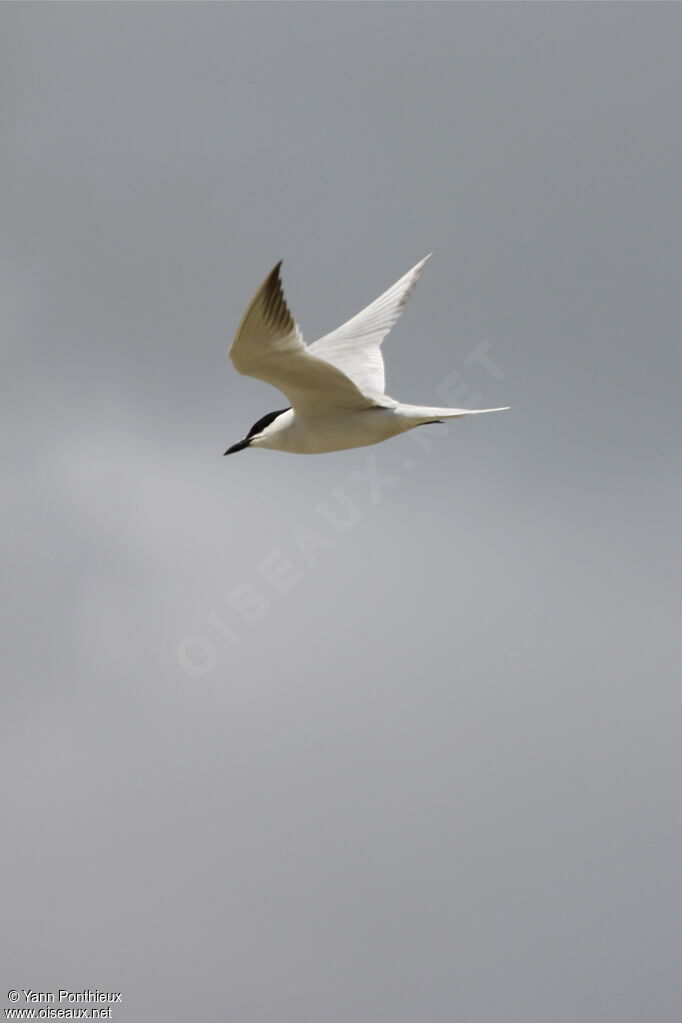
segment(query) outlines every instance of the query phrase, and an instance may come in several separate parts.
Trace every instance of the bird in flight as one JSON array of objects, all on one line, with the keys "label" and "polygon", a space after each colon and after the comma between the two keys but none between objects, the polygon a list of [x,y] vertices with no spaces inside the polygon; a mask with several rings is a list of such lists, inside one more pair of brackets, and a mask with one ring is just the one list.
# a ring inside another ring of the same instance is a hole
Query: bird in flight
[{"label": "bird in flight", "polygon": [[343,325],[307,346],[285,302],[280,276],[281,260],[260,286],[244,314],[229,353],[237,372],[265,381],[283,392],[291,406],[264,415],[253,425],[244,438],[227,449],[227,455],[249,448],[266,448],[301,454],[323,453],[375,444],[420,425],[501,409],[473,410],[417,406],[401,403],[384,394],[384,370],[381,343],[399,317],[422,272],[427,256],[366,308]]}]

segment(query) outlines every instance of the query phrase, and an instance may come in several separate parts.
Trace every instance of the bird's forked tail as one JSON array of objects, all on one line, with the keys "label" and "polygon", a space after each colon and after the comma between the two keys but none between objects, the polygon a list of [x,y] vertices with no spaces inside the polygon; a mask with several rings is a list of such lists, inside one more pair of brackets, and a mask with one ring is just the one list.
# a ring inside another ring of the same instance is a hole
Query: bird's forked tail
[{"label": "bird's forked tail", "polygon": [[404,415],[412,425],[416,425],[483,413],[507,410],[511,407],[505,407],[485,409],[461,409],[400,405],[399,414]]}]

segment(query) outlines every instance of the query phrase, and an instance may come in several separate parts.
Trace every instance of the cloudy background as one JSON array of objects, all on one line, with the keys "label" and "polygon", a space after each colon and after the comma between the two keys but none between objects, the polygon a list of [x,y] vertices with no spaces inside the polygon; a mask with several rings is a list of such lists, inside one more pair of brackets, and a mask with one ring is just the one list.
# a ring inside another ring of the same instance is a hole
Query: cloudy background
[{"label": "cloudy background", "polygon": [[[680,5],[2,5],[2,277],[5,645],[1,752],[3,803],[2,998],[8,988],[121,990],[112,1018],[133,1023],[195,1019],[252,1023],[359,1020],[508,1023],[677,1023],[681,1016],[680,601],[680,29]],[[402,436],[376,448],[307,458],[260,451],[220,457],[260,415],[287,402],[263,384],[237,376],[225,357],[232,333],[254,288],[280,257],[290,305],[309,340],[348,318],[432,249],[435,255],[386,348],[390,394],[431,405],[459,386],[465,405],[512,405],[512,411],[454,424],[445,435]]]}]

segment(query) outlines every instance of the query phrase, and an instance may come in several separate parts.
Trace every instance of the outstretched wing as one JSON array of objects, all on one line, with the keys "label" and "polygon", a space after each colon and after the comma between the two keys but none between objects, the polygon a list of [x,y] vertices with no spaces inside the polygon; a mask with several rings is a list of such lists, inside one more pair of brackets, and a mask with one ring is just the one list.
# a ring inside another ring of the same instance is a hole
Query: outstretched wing
[{"label": "outstretched wing", "polygon": [[267,277],[255,295],[242,319],[229,352],[230,358],[238,372],[260,379],[276,387],[284,393],[295,410],[303,415],[323,411],[372,407],[376,402],[370,398],[340,369],[327,360],[318,357],[304,344],[302,336],[287,306],[283,293],[280,276],[281,260]]},{"label": "outstretched wing", "polygon": [[366,308],[334,331],[319,339],[309,346],[308,351],[341,370],[356,383],[360,390],[367,394],[382,395],[385,388],[384,365],[380,346],[383,340],[397,320],[421,275],[424,265],[431,256],[427,256]]}]

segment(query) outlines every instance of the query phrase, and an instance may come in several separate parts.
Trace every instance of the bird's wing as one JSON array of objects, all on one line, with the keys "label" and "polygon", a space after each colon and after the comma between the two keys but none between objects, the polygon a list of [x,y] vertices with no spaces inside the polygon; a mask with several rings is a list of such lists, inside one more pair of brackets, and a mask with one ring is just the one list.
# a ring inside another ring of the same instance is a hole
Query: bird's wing
[{"label": "bird's wing", "polygon": [[378,402],[367,397],[341,369],[314,355],[306,345],[285,301],[280,276],[281,261],[271,272],[256,293],[242,319],[229,352],[231,360],[238,372],[260,379],[276,387],[284,393],[295,410],[302,415],[337,409],[358,409],[371,407]]},{"label": "bird's wing", "polygon": [[383,340],[397,320],[414,289],[429,256],[427,256],[366,308],[334,331],[319,339],[309,346],[308,351],[340,369],[352,379],[365,394],[382,395],[385,388],[384,365],[380,346]]}]

